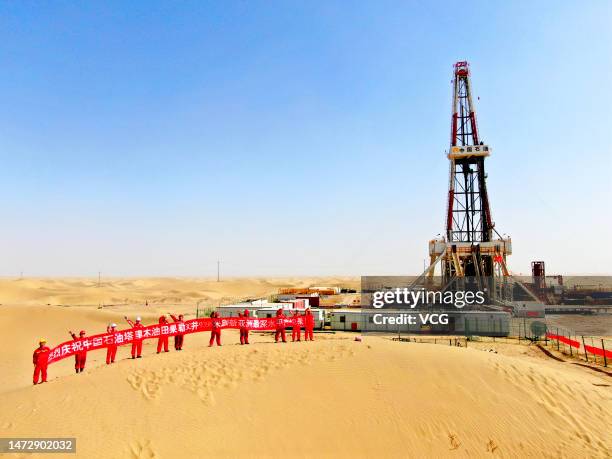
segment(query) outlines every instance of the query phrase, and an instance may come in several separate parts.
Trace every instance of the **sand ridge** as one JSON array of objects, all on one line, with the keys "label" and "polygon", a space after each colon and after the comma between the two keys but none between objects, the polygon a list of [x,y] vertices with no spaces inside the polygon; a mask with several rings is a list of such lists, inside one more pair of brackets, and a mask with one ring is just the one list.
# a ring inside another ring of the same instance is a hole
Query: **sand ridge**
[{"label": "sand ridge", "polygon": [[[196,457],[203,452],[215,457],[227,455],[266,455],[271,443],[280,457],[296,451],[290,428],[286,435],[277,436],[294,424],[298,436],[305,429],[321,441],[301,441],[299,451],[306,447],[306,455],[341,456],[399,456],[417,457],[421,454],[449,457],[484,456],[491,453],[504,457],[542,457],[606,457],[609,445],[592,430],[605,428],[610,419],[605,396],[597,392],[576,398],[575,389],[581,378],[569,378],[572,385],[557,383],[554,373],[540,371],[533,367],[523,368],[520,361],[509,363],[498,357],[475,351],[431,345],[406,345],[368,337],[364,343],[333,339],[318,341],[315,345],[334,352],[314,361],[307,357],[319,349],[280,347],[263,343],[250,349],[228,346],[211,356],[202,349],[199,355],[151,357],[141,361],[148,368],[134,368],[133,362],[123,361],[120,371],[123,383],[115,377],[116,368],[101,368],[88,375],[84,382],[76,376],[41,387],[44,397],[32,406],[21,404],[21,411],[31,409],[27,428],[49,428],[41,419],[53,422],[58,413],[63,422],[62,431],[76,429],[81,443],[98,440],[80,425],[80,415],[95,415],[99,423],[113,426],[119,414],[120,436],[111,434],[112,443],[124,446],[116,450],[118,457],[173,457],[171,445],[178,441],[186,450],[184,457]],[[433,359],[438,352],[471,354],[467,372],[484,363],[492,370],[472,380],[470,390],[465,381],[444,382],[445,374],[458,371],[455,365],[450,365],[442,372],[413,367],[413,378],[397,374],[406,369],[393,353],[405,354],[404,348]],[[87,407],[82,407],[83,395],[95,391],[103,402]],[[24,425],[18,421],[2,426],[11,431],[22,431]],[[84,446],[88,457],[105,457],[103,452]],[[52,418],[49,412],[56,394],[71,394],[60,398]],[[583,414],[586,407],[600,423],[587,422]],[[361,445],[349,441],[356,436],[366,441]],[[393,361],[399,364],[395,371],[387,370]],[[498,382],[503,382],[503,393],[499,393]],[[279,353],[294,354],[281,359]],[[253,352],[260,355],[251,361]],[[242,355],[231,355],[243,349]]]},{"label": "sand ridge", "polygon": [[349,277],[227,278],[218,283],[216,279],[198,278],[103,278],[99,284],[97,278],[0,278],[0,304],[41,305],[116,305],[137,304],[144,305],[146,301],[151,304],[179,304],[195,306],[199,302],[205,305],[215,305],[268,296],[277,293],[279,288],[288,287],[308,287],[316,285],[358,288],[359,278]]},{"label": "sand ridge", "polygon": [[[158,458],[187,457],[543,457],[609,457],[612,398],[609,380],[580,368],[525,356],[496,354],[473,348],[395,342],[388,337],[367,335],[358,343],[350,333],[317,334],[313,343],[274,344],[271,333],[252,333],[252,345],[240,347],[236,330],[224,330],[222,347],[207,348],[208,333],[187,335],[184,351],[155,355],[153,340],[145,343],[144,359],[130,360],[128,347],[120,348],[116,364],[106,367],[103,352],[89,353],[86,373],[74,375],[70,358],[50,366],[51,382],[35,387],[30,385],[32,340],[43,329],[61,329],[75,322],[104,325],[110,312],[94,308],[22,307],[1,307],[3,367],[0,426],[6,436],[77,436],[78,457]],[[6,339],[21,346],[19,352],[10,351]]]}]

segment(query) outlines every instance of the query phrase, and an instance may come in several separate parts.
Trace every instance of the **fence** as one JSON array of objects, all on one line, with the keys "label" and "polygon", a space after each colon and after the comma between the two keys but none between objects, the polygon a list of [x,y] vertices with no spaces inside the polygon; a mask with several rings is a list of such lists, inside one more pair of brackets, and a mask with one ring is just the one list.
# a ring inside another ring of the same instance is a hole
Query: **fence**
[{"label": "fence", "polygon": [[196,308],[196,318],[204,318],[209,317],[212,312],[216,310],[215,306],[201,307],[198,305]]},{"label": "fence", "polygon": [[578,335],[560,327],[548,327],[544,342],[547,347],[551,347],[561,353],[582,360],[607,367],[612,360],[612,340],[604,338],[590,336]]},{"label": "fence", "polygon": [[484,335],[473,335],[466,333],[465,337],[446,337],[442,336],[434,337],[429,336],[423,337],[412,335],[403,335],[399,334],[393,340],[421,343],[443,344],[467,347],[469,341],[486,341],[508,343],[526,341],[543,344],[546,348],[555,350],[565,355],[590,363],[607,367],[612,364],[612,340],[599,337],[579,335],[569,330],[560,327],[545,325],[540,319],[512,318],[509,327],[509,332],[507,336]]},{"label": "fence", "polygon": [[391,338],[395,341],[409,342],[422,343],[435,344],[439,344],[458,347],[468,347],[468,341],[467,337],[429,337],[407,336],[404,337],[398,336]]},{"label": "fence", "polygon": [[515,318],[511,320],[510,331],[510,336],[514,336],[519,340],[528,340],[534,342],[542,342],[547,348],[551,348],[565,355],[585,361],[589,363],[593,363],[607,367],[612,360],[612,340],[595,336],[579,335],[568,329],[547,324],[543,327],[544,323],[537,319]]}]

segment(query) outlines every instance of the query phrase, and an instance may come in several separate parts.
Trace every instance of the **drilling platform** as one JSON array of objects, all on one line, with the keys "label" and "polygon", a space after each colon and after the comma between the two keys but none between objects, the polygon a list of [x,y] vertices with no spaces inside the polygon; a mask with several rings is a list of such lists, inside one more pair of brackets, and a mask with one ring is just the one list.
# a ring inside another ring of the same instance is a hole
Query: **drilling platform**
[{"label": "drilling platform", "polygon": [[432,279],[437,265],[441,268],[442,289],[478,289],[486,293],[490,305],[508,305],[512,300],[513,288],[506,262],[512,251],[511,239],[502,237],[496,230],[492,217],[486,181],[485,160],[492,152],[491,146],[483,142],[478,129],[476,113],[472,93],[469,64],[463,60],[454,65],[453,91],[450,145],[447,153],[450,169],[444,237],[429,241],[430,264],[421,278]]}]

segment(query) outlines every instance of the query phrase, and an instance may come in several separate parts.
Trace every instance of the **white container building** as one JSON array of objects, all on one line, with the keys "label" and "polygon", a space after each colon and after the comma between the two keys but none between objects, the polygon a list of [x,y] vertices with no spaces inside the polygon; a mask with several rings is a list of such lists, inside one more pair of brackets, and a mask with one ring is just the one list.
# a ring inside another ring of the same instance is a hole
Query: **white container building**
[{"label": "white container building", "polygon": [[[337,309],[330,313],[330,324],[332,329],[345,331],[403,333],[480,335],[489,336],[508,336],[510,325],[510,314],[506,312],[492,311],[467,311],[463,312],[447,311],[440,311],[432,312],[412,310]],[[417,314],[448,314],[448,324],[440,323],[423,324]],[[416,324],[409,324],[404,313],[416,316]]]}]

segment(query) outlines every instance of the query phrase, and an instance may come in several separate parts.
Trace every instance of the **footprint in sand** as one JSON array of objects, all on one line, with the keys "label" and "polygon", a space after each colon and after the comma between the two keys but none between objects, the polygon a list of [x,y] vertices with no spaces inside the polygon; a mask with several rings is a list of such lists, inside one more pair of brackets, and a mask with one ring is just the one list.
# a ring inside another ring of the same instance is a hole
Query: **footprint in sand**
[{"label": "footprint in sand", "polygon": [[157,455],[151,446],[151,442],[148,440],[143,441],[139,441],[133,442],[130,446],[130,456],[134,459],[154,459],[158,457]]},{"label": "footprint in sand", "polygon": [[450,443],[450,450],[454,450],[458,449],[461,445],[461,444],[458,438],[455,434],[450,434],[449,432],[448,436]]},{"label": "footprint in sand", "polygon": [[142,379],[140,375],[136,374],[132,374],[127,377],[127,380],[130,385],[133,389],[138,390],[140,389],[142,383]]},{"label": "footprint in sand", "polygon": [[157,397],[160,391],[161,386],[155,373],[136,373],[128,376],[127,379],[128,382],[134,390],[140,391],[146,399],[151,400]]},{"label": "footprint in sand", "polygon": [[128,382],[134,390],[139,391],[146,399],[151,400],[157,398],[165,385],[181,386],[195,393],[202,402],[210,406],[215,404],[214,389],[222,387],[234,389],[244,380],[262,381],[271,370],[286,368],[295,364],[309,365],[316,361],[332,361],[356,355],[354,350],[347,346],[340,346],[335,349],[317,353],[310,352],[306,349],[286,354],[282,352],[264,353],[258,350],[253,350],[247,355],[240,355],[220,362],[213,360],[203,362],[196,358],[189,359],[176,366],[168,367],[154,372],[141,369],[136,370],[127,377]]},{"label": "footprint in sand", "polygon": [[201,388],[196,391],[196,392],[199,398],[205,405],[209,406],[213,406],[217,403],[216,402],[213,392],[210,390],[205,388]]},{"label": "footprint in sand", "polygon": [[499,448],[497,444],[491,439],[490,439],[488,443],[486,445],[486,451],[491,453],[495,453]]}]

